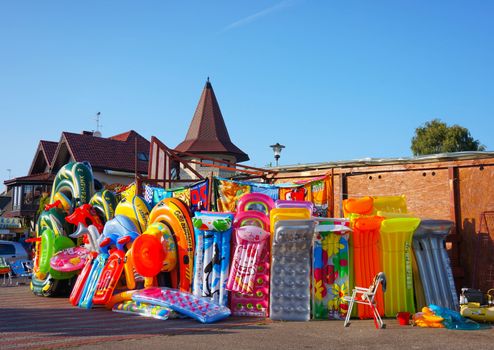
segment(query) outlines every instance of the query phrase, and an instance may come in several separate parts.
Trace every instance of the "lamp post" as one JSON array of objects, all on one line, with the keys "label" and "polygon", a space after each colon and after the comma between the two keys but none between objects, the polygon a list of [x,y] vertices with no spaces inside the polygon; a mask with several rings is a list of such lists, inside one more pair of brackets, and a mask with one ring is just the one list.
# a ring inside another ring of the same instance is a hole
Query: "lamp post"
[{"label": "lamp post", "polygon": [[278,143],[275,144],[270,146],[273,149],[275,161],[276,161],[276,166],[278,166],[278,162],[280,157],[281,150],[286,147],[285,146]]},{"label": "lamp post", "polygon": [[9,175],[8,176],[9,179],[11,179],[11,175],[12,169],[8,168],[10,169],[6,169],[6,171],[7,171]]}]

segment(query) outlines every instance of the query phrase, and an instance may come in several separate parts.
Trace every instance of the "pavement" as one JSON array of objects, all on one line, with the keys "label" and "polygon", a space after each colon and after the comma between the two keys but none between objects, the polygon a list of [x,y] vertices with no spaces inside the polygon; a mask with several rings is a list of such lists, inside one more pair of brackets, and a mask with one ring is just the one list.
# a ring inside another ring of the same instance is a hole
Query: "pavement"
[{"label": "pavement", "polygon": [[261,349],[404,349],[494,349],[494,330],[470,331],[455,331],[443,329],[425,329],[409,326],[400,326],[395,319],[386,319],[386,329],[376,330],[371,320],[354,320],[349,328],[344,328],[342,321],[283,322],[252,318],[232,318],[210,325],[204,325],[190,319],[177,319],[164,321],[114,313],[101,307],[88,310],[79,309],[70,305],[67,298],[46,298],[34,296],[27,286],[0,287],[0,349],[50,349],[73,348],[93,350],[102,349],[149,349],[160,348],[183,349]]}]

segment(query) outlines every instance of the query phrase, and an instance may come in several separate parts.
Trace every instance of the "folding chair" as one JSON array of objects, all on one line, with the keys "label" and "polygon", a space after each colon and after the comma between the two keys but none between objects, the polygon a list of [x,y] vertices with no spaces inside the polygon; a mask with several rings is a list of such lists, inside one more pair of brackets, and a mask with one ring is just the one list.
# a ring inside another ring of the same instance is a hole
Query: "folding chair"
[{"label": "folding chair", "polygon": [[27,283],[31,276],[32,268],[32,262],[29,260],[17,260],[10,264],[11,270],[16,278],[17,279],[17,283],[16,284],[18,285],[22,283]]},{"label": "folding chair", "polygon": [[12,285],[12,274],[10,266],[3,257],[0,257],[0,274],[3,274],[3,285],[6,285],[6,281],[8,278],[9,284],[10,285]]},{"label": "folding chair", "polygon": [[384,324],[382,319],[379,314],[375,301],[375,296],[377,292],[380,284],[382,287],[384,293],[386,289],[386,278],[384,272],[379,272],[374,278],[372,284],[368,288],[356,287],[353,290],[351,296],[344,296],[345,301],[349,302],[349,306],[344,325],[344,327],[348,327],[354,303],[366,305],[370,307],[373,313],[374,318],[374,322],[377,329],[384,328]]}]

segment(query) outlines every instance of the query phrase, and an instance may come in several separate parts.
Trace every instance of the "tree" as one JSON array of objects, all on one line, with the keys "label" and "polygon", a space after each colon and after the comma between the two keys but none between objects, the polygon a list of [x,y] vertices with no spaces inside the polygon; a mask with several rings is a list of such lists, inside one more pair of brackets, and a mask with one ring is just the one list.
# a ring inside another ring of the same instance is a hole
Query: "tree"
[{"label": "tree", "polygon": [[415,135],[412,139],[411,148],[414,156],[449,152],[472,151],[485,151],[485,146],[481,144],[479,140],[475,140],[471,135],[468,129],[458,125],[449,126],[445,123],[438,119],[434,119],[415,129]]}]

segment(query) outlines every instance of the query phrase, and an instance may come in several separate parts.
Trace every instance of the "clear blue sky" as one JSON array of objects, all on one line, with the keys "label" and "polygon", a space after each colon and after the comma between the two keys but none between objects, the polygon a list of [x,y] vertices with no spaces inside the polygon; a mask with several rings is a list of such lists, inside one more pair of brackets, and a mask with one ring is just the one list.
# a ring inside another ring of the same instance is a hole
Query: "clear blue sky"
[{"label": "clear blue sky", "polygon": [[11,168],[13,177],[26,175],[40,138],[57,141],[62,131],[78,132],[95,128],[94,115],[101,111],[104,137],[134,129],[146,137],[154,135],[173,148],[184,138],[206,79],[210,77],[232,140],[251,157],[250,165],[264,166],[272,160],[271,144],[279,142],[287,146],[282,153],[281,164],[289,164],[374,157],[411,156],[410,140],[416,127],[433,118],[467,127],[489,150],[493,150],[494,112],[494,1],[347,0],[333,1],[288,0],[239,1],[5,1],[0,1],[0,114],[2,130],[0,181],[4,182]]}]

